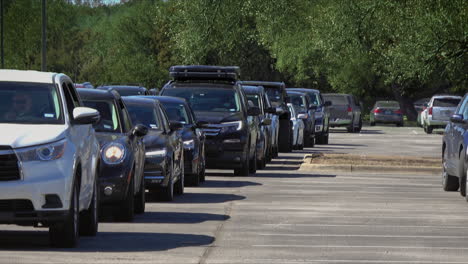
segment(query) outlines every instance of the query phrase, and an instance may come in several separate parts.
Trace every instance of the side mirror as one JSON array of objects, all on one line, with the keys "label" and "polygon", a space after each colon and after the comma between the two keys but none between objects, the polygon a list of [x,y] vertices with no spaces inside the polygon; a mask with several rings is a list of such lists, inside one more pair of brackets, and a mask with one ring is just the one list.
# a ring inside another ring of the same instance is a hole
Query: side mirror
[{"label": "side mirror", "polygon": [[266,114],[267,113],[276,114],[276,108],[274,107],[269,107],[265,109]]},{"label": "side mirror", "polygon": [[328,107],[332,105],[332,102],[330,101],[326,101],[324,104],[325,107]]},{"label": "side mirror", "polygon": [[250,116],[257,116],[261,114],[261,111],[259,107],[253,106],[254,107],[250,107],[248,110],[247,114]]},{"label": "side mirror", "polygon": [[201,128],[209,124],[208,122],[204,121],[198,121],[197,123],[196,121],[196,126],[197,128]]},{"label": "side mirror", "polygon": [[264,118],[261,124],[261,125],[266,126],[267,126],[271,125],[272,121],[271,119],[267,118],[265,118],[265,120]]},{"label": "side mirror", "polygon": [[462,123],[464,122],[463,117],[464,116],[459,114],[455,114],[450,117],[450,121],[454,123]]},{"label": "side mirror", "polygon": [[175,131],[180,130],[183,128],[183,124],[181,122],[173,121],[175,122],[170,122],[169,126],[171,130],[171,131]]},{"label": "side mirror", "polygon": [[73,111],[73,117],[74,121],[80,124],[95,124],[99,122],[100,120],[100,113],[96,110],[92,108],[84,107],[75,107]]},{"label": "side mirror", "polygon": [[299,119],[306,120],[308,118],[308,114],[300,114],[296,117]]},{"label": "side mirror", "polygon": [[309,104],[309,110],[315,110],[313,111],[317,110],[318,106],[316,105],[311,104],[310,106]]},{"label": "side mirror", "polygon": [[137,137],[143,137],[148,134],[149,129],[145,125],[139,124],[135,126],[132,131],[132,134]]}]

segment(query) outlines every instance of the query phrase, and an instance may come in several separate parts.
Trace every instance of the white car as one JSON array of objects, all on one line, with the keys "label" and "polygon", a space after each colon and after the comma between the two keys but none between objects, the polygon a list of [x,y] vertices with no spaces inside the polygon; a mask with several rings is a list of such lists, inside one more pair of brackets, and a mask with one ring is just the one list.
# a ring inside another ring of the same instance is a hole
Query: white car
[{"label": "white car", "polygon": [[427,134],[431,134],[434,128],[443,128],[447,125],[450,120],[450,118],[454,113],[462,97],[458,96],[444,95],[434,95],[431,99],[427,105],[425,110],[421,114],[421,120],[424,130]]},{"label": "white car", "polygon": [[98,227],[97,206],[98,193],[96,188],[97,168],[100,150],[92,124],[100,120],[99,112],[90,108],[83,107],[71,79],[64,74],[48,73],[32,71],[0,70],[0,203],[1,207],[0,224],[15,224],[49,228],[50,241],[53,246],[62,247],[74,247],[77,243],[79,235],[96,235]]},{"label": "white car", "polygon": [[292,124],[291,129],[292,129],[291,133],[293,138],[292,139],[293,149],[302,150],[304,147],[304,131],[305,127],[303,119],[307,119],[307,118],[306,114],[298,114],[297,111],[292,104],[288,103],[288,107],[291,113],[291,118]]}]

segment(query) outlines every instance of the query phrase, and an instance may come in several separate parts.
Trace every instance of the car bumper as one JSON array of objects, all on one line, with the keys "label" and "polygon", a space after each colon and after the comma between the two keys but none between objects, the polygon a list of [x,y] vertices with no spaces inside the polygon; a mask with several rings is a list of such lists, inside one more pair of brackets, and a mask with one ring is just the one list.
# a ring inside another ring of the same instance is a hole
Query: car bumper
[{"label": "car bumper", "polygon": [[399,115],[381,115],[375,114],[375,119],[374,117],[375,122],[384,123],[398,123],[403,122],[403,116]]},{"label": "car bumper", "polygon": [[330,120],[329,124],[331,124],[329,125],[333,127],[336,126],[348,126],[352,124],[352,120],[350,119],[341,119],[337,118],[333,120]]},{"label": "car bumper", "polygon": [[[205,142],[206,166],[207,168],[222,169],[234,169],[241,168],[244,162],[248,160],[247,151],[247,142],[246,138],[242,137],[241,139],[228,139],[217,137],[213,138],[207,138]],[[226,143],[226,140],[235,140],[230,143]]]},{"label": "car bumper", "polygon": [[130,180],[132,176],[131,167],[122,165],[115,166],[101,165],[100,172],[98,180],[100,193],[100,204],[109,204],[121,201],[125,199],[127,193]]},{"label": "car bumper", "polygon": [[432,126],[440,127],[444,127],[450,122],[447,120],[435,120],[430,117],[429,117],[426,122],[427,122],[427,125]]},{"label": "car bumper", "polygon": [[[0,212],[0,224],[14,224],[28,226],[33,226],[39,223],[46,227],[54,223],[64,222],[68,218],[69,214],[69,210],[46,210],[42,211],[33,210],[29,211],[20,211]],[[1,200],[0,203],[2,203],[6,200]]]},{"label": "car bumper", "polygon": [[166,166],[165,157],[159,157],[157,158],[146,158],[145,163],[144,172],[145,186],[149,189],[162,186],[167,186],[168,180],[169,180],[166,176]]}]

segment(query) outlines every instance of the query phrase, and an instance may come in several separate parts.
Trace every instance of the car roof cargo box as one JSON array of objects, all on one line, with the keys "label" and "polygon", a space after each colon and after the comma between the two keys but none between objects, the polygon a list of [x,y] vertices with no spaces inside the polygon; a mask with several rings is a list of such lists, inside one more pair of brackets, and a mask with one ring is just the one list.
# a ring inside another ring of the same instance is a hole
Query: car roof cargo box
[{"label": "car roof cargo box", "polygon": [[238,81],[240,77],[240,68],[236,66],[217,66],[195,65],[179,65],[177,66],[173,66],[169,68],[170,76],[175,80],[217,80],[234,81]]}]

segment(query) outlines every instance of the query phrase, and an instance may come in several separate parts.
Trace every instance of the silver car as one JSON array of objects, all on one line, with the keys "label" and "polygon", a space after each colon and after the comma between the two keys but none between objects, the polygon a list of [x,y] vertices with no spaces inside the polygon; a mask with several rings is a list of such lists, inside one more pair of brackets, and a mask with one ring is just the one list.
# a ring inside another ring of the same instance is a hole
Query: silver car
[{"label": "silver car", "polygon": [[399,103],[396,101],[377,101],[374,106],[370,113],[370,126],[374,126],[378,123],[388,123],[395,124],[400,127],[404,125],[404,121],[403,114],[400,107]]},{"label": "silver car", "polygon": [[292,104],[288,103],[288,107],[291,113],[291,120],[293,124],[291,128],[292,135],[292,139],[293,149],[300,150],[304,149],[304,132],[305,126],[303,120],[307,118],[308,117],[304,114],[298,114],[298,112]]},{"label": "silver car", "polygon": [[330,101],[333,103],[329,108],[330,113],[329,126],[332,127],[346,127],[348,132],[360,132],[362,128],[361,105],[359,101],[352,95],[348,94],[322,94],[326,101]]},{"label": "silver car", "polygon": [[422,113],[421,117],[423,125],[424,130],[427,134],[431,134],[434,128],[444,128],[449,122],[451,117],[454,113],[462,97],[458,96],[444,95],[434,95],[431,99]]}]

